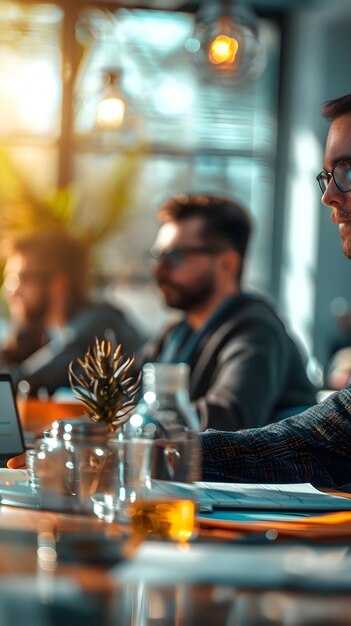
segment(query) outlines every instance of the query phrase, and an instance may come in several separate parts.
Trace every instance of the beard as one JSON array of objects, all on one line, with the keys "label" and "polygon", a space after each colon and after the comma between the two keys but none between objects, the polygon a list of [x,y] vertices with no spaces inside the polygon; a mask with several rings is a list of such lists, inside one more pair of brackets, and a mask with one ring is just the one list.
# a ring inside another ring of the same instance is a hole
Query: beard
[{"label": "beard", "polygon": [[351,223],[347,222],[339,226],[339,233],[341,240],[341,242],[343,253],[348,259],[351,259]]},{"label": "beard", "polygon": [[187,286],[180,284],[175,281],[166,280],[158,281],[158,286],[163,294],[166,303],[169,307],[178,309],[186,312],[196,310],[200,308],[210,300],[215,290],[215,282],[208,277],[196,281],[196,285],[191,285]]},{"label": "beard", "polygon": [[351,260],[351,242],[348,240],[342,240],[342,248],[344,256]]}]

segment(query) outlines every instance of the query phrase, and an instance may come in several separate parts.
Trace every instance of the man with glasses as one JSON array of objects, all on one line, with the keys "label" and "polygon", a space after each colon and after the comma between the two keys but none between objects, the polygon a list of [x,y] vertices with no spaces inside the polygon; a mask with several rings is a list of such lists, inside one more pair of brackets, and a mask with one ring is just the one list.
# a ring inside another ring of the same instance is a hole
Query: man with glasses
[{"label": "man with glasses", "polygon": [[[351,481],[351,387],[337,392],[318,405],[311,408],[302,414],[259,429],[252,429],[235,433],[208,431],[202,435],[204,462],[204,475],[207,480],[254,482],[310,482],[317,486],[339,487]],[[338,225],[343,251],[346,257],[351,259],[351,94],[325,103],[323,114],[331,123],[326,143],[323,169],[317,177],[322,193],[322,203],[331,208],[331,221]]]},{"label": "man with glasses", "polygon": [[265,424],[302,411],[315,402],[314,390],[307,378],[301,355],[272,307],[261,297],[244,292],[241,285],[243,267],[252,225],[248,213],[237,203],[221,197],[198,194],[182,194],[167,201],[159,210],[161,225],[155,244],[151,252],[155,263],[154,274],[167,305],[184,312],[184,319],[170,328],[146,351],[145,360],[167,363],[187,362],[190,367],[190,396],[201,419],[202,428],[212,427],[231,431]]}]

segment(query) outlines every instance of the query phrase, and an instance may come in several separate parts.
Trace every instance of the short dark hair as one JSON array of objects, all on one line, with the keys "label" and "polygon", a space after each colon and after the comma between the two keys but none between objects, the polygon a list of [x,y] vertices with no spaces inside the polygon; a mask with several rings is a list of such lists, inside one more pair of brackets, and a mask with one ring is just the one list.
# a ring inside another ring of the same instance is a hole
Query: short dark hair
[{"label": "short dark hair", "polygon": [[6,251],[8,256],[15,253],[35,255],[41,262],[44,270],[50,275],[61,273],[65,274],[70,280],[72,298],[77,301],[85,299],[88,287],[89,251],[89,247],[82,241],[70,234],[65,229],[60,227],[54,228],[49,227],[21,235],[11,241],[8,246]]},{"label": "short dark hair", "polygon": [[204,239],[212,241],[225,242],[239,253],[242,259],[244,258],[252,230],[252,220],[247,210],[239,202],[220,196],[196,193],[190,194],[183,193],[173,197],[167,200],[158,210],[158,215],[161,222],[170,221],[180,221],[194,217],[198,217],[202,218],[204,223],[203,234]]},{"label": "short dark hair", "polygon": [[326,101],[322,106],[322,116],[331,121],[347,113],[351,113],[351,94],[346,94],[344,96]]}]

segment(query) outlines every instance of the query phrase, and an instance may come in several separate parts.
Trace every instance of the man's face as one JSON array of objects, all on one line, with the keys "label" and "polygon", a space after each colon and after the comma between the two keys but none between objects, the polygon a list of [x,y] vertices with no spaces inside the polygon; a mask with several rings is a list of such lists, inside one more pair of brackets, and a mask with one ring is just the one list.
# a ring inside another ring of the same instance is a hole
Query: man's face
[{"label": "man's face", "polygon": [[[332,208],[331,216],[331,220],[339,226],[339,232],[342,244],[343,253],[351,260],[351,192],[342,193],[337,187],[332,177],[322,198],[323,204]],[[336,163],[344,160],[351,159],[351,113],[347,113],[335,119],[331,124],[326,143],[324,162],[324,168],[327,172],[331,172]]]},{"label": "man's face", "polygon": [[46,314],[49,304],[49,292],[50,278],[42,264],[35,254],[28,253],[26,254],[16,253],[8,258],[5,268],[4,275],[4,291],[9,303],[10,308],[13,315],[20,322],[41,318]]},{"label": "man's face", "polygon": [[[161,226],[155,242],[155,246],[161,254],[154,271],[154,275],[158,286],[162,292],[168,306],[188,312],[200,309],[210,301],[216,292],[219,267],[217,254],[208,252],[209,248],[218,249],[215,245],[211,246],[204,239],[202,235],[203,222],[200,217],[194,217],[177,222],[167,222]],[[163,258],[162,253],[167,253]],[[170,251],[171,255],[166,257]]]}]

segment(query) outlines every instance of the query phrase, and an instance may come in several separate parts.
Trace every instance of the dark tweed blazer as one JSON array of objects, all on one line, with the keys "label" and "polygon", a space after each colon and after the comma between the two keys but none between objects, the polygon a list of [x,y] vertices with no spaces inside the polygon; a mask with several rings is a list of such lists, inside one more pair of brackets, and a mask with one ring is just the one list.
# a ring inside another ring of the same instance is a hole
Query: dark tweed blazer
[{"label": "dark tweed blazer", "polygon": [[280,422],[263,427],[230,433],[210,430],[201,434],[203,449],[203,479],[213,481],[290,483],[297,482],[310,482],[316,486],[335,487],[351,482],[351,386],[334,394],[321,403],[307,410],[296,417],[290,417]]}]

